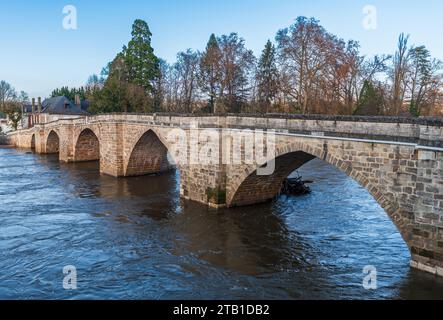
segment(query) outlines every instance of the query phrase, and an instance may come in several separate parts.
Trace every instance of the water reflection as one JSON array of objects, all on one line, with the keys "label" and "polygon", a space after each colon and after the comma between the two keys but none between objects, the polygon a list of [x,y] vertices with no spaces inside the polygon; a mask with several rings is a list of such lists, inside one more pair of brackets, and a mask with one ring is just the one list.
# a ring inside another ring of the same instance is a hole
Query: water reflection
[{"label": "water reflection", "polygon": [[[280,298],[285,299],[324,298],[443,298],[443,281],[408,269],[409,253],[399,234],[384,212],[366,191],[339,171],[317,160],[306,165],[300,172],[306,179],[315,181],[312,194],[300,197],[283,197],[271,203],[248,207],[217,211],[179,198],[179,175],[175,172],[157,176],[117,179],[99,174],[99,163],[60,164],[55,156],[41,156],[13,150],[0,150],[0,250],[4,253],[0,266],[0,298],[63,298],[196,299],[224,299]],[[66,292],[61,288],[62,268],[70,263],[78,267],[81,284],[76,292]],[[379,273],[379,290],[365,291],[362,286],[364,265],[376,265]]]}]

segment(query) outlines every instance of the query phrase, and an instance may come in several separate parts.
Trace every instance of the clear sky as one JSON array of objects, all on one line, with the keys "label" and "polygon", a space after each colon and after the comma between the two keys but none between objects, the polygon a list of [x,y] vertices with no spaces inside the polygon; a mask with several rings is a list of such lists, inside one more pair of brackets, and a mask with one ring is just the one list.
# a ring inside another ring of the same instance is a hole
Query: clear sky
[{"label": "clear sky", "polygon": [[[106,0],[23,0],[5,1],[1,0],[0,6],[0,80],[7,80],[18,90],[24,90],[32,96],[48,96],[53,89],[64,85],[73,86],[84,85],[89,75],[99,72],[121,49],[129,41],[132,22],[139,17],[149,23],[153,36],[153,46],[157,55],[173,63],[177,52],[189,48],[203,50],[211,33],[220,34],[236,32],[246,40],[246,45],[259,55],[267,39],[274,39],[277,31],[290,25],[300,15],[317,18],[327,30],[347,40],[352,39],[360,42],[363,55],[394,52],[398,35],[402,32],[411,34],[411,44],[425,44],[436,58],[443,59],[443,0],[424,0],[420,1],[402,0],[254,0],[130,0],[123,1]],[[73,5],[77,8],[78,30],[64,30],[63,25],[64,15],[62,11],[66,5]],[[377,27],[374,31],[363,28],[363,9],[367,4],[377,7]]]}]

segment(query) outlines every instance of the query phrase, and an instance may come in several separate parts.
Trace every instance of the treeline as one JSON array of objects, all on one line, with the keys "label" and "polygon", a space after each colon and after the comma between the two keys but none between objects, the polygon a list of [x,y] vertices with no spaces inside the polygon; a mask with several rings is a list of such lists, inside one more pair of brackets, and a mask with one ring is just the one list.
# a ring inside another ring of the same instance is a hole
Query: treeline
[{"label": "treeline", "polygon": [[235,33],[219,36],[211,35],[206,48],[201,52],[189,49],[177,55],[177,61],[171,65],[156,56],[151,45],[151,33],[147,23],[137,19],[133,26],[131,40],[108,66],[104,68],[100,76],[95,75],[90,78],[85,90],[85,95],[91,102],[91,113],[120,112],[154,112],[159,111],[188,112],[234,113],[238,112],[271,113],[281,112],[294,113],[424,116],[441,114],[443,97],[442,90],[442,62],[432,57],[427,47],[410,45],[408,35],[400,35],[397,48],[392,55],[380,55],[369,58],[360,53],[358,42],[344,40],[330,33],[313,18],[298,17],[293,25],[277,32],[274,43],[268,40],[260,57],[256,58],[251,50],[246,48],[244,40]]},{"label": "treeline", "polygon": [[86,87],[74,88],[70,88],[66,86],[64,87],[58,88],[54,90],[51,94],[51,97],[63,96],[67,98],[72,101],[75,101],[76,96],[78,95],[81,100],[86,100],[88,97],[92,92],[91,88]]},{"label": "treeline", "polygon": [[22,106],[30,101],[27,93],[23,91],[18,92],[11,84],[1,79],[0,84],[0,118],[5,118],[7,117],[11,124],[14,129],[17,129],[18,125],[22,118]]}]

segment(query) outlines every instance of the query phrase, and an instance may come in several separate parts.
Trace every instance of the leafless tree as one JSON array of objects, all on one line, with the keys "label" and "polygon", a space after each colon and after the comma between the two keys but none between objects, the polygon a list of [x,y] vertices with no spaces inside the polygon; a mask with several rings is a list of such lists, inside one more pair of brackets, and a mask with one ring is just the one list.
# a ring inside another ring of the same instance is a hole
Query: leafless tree
[{"label": "leafless tree", "polygon": [[398,43],[397,50],[393,58],[392,69],[391,73],[392,83],[392,100],[391,105],[393,114],[398,115],[401,111],[403,107],[404,100],[406,89],[406,77],[408,70],[408,63],[410,58],[408,45],[409,37],[402,33],[399,37]]},{"label": "leafless tree", "polygon": [[15,100],[17,97],[17,93],[13,86],[7,82],[3,80],[1,81],[0,82],[0,111],[5,110],[5,105],[7,101]]}]

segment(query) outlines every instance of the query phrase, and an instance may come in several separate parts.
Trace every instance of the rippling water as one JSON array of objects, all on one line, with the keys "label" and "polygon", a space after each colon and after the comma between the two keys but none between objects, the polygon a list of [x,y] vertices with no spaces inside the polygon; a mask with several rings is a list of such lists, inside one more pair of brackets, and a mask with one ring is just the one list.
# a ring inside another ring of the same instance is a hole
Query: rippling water
[{"label": "rippling water", "polygon": [[[300,171],[304,178],[315,181],[312,194],[299,197],[283,197],[271,203],[243,208],[216,211],[197,204],[179,200],[178,174],[121,179],[100,175],[96,163],[60,164],[56,157],[36,155],[11,149],[0,149],[0,298],[5,299],[281,299],[306,299],[443,298],[443,280],[409,269],[409,251],[391,221],[369,194],[344,174],[319,160],[307,164]],[[63,289],[63,266],[74,265],[78,273],[78,289],[70,292]],[[376,265],[378,273],[378,290],[368,291],[362,287],[365,265]]]}]

